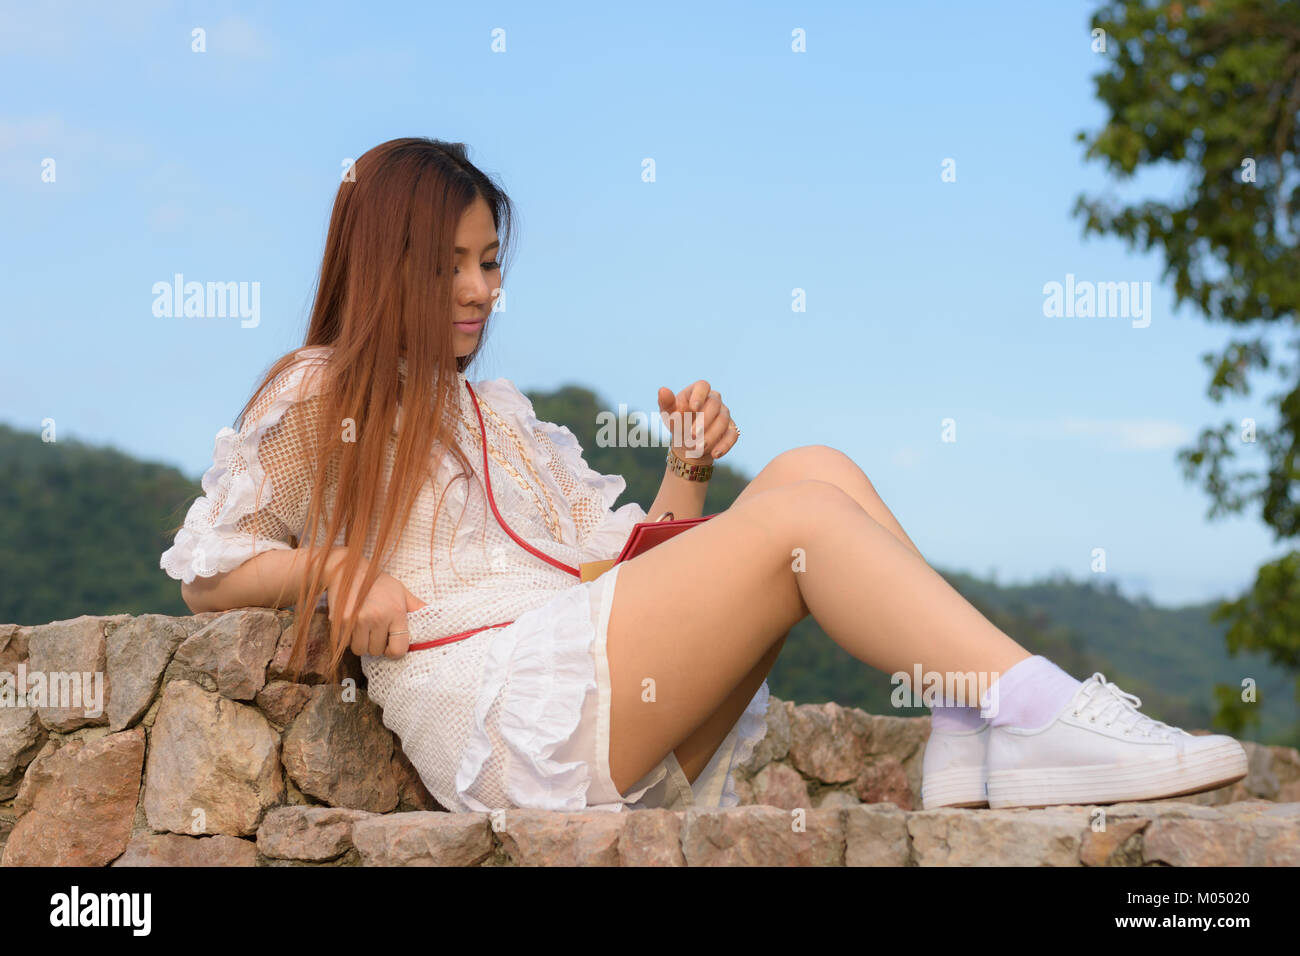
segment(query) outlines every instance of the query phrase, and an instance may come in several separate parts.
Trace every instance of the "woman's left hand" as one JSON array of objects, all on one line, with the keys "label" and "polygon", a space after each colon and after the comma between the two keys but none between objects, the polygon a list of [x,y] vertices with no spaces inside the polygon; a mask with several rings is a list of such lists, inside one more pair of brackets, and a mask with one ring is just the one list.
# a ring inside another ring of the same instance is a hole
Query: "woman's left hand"
[{"label": "woman's left hand", "polygon": [[722,402],[720,392],[712,390],[707,380],[700,380],[675,395],[668,387],[661,387],[658,397],[662,420],[667,427],[673,430],[673,420],[668,416],[677,413],[684,433],[690,425],[690,432],[682,434],[679,445],[677,429],[673,431],[673,451],[685,460],[705,464],[720,458],[733,447],[738,437],[738,430],[734,425],[728,409]]}]

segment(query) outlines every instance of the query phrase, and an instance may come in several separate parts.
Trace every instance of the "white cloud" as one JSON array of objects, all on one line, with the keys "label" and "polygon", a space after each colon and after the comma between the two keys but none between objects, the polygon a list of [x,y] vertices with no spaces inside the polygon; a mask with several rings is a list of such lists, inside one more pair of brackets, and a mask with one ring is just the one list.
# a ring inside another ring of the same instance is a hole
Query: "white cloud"
[{"label": "white cloud", "polygon": [[270,52],[269,44],[261,32],[249,22],[241,18],[228,18],[221,21],[207,31],[207,51],[211,54],[226,55],[250,59],[266,58]]},{"label": "white cloud", "polygon": [[65,132],[62,116],[51,114],[45,116],[23,119],[0,119],[0,152],[32,146],[46,146],[63,137]]},{"label": "white cloud", "polygon": [[1004,434],[1020,440],[1038,441],[1087,438],[1095,439],[1102,447],[1112,449],[1163,450],[1181,447],[1194,439],[1192,429],[1176,421],[1153,419],[1100,419],[1063,417],[1055,419],[994,419],[986,426],[990,431]]},{"label": "white cloud", "polygon": [[419,66],[419,59],[411,49],[363,47],[324,57],[321,64],[326,75],[343,77],[349,80],[362,77],[398,80],[411,75]]},{"label": "white cloud", "polygon": [[1187,443],[1193,438],[1190,429],[1180,423],[1153,419],[1109,420],[1085,419],[1065,419],[1061,426],[1064,434],[1094,436],[1109,440],[1122,448],[1157,450],[1175,448]]},{"label": "white cloud", "polygon": [[156,231],[170,232],[177,231],[183,226],[187,218],[187,211],[184,205],[176,201],[170,201],[153,209],[150,215],[150,225]]},{"label": "white cloud", "polygon": [[15,3],[0,5],[0,53],[59,58],[67,56],[75,48],[68,22],[73,19],[69,3],[50,3],[42,9],[30,4]]},{"label": "white cloud", "polygon": [[893,453],[890,460],[895,467],[903,469],[910,469],[915,468],[919,460],[915,450],[909,446],[898,450]]},{"label": "white cloud", "polygon": [[43,0],[39,3],[0,3],[0,55],[6,55],[66,61],[84,58],[90,49],[119,46],[121,40],[133,41],[155,26],[172,5],[171,0],[134,0],[128,3],[106,4],[92,0]]},{"label": "white cloud", "polygon": [[138,167],[152,151],[143,144],[117,138],[93,129],[67,125],[60,114],[47,114],[25,118],[0,117],[0,182],[32,188],[43,188],[40,162],[47,157],[55,160],[61,188],[74,189],[96,175],[115,174],[122,167]]}]

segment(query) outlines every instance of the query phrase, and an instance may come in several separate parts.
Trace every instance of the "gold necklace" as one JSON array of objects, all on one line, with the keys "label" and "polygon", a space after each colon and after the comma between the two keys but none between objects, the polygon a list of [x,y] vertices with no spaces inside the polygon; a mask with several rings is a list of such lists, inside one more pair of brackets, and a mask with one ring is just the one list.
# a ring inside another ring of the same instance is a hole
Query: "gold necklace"
[{"label": "gold necklace", "polygon": [[[533,477],[536,487],[532,484],[482,435],[475,422],[470,420],[461,408],[459,412],[460,420],[470,435],[485,443],[490,457],[498,463],[533,500],[554,539],[558,542],[563,543],[559,517],[554,505],[522,444],[512,428],[489,406],[480,397],[479,402],[480,408],[485,409],[501,431],[508,435],[518,451],[520,459]],[[545,501],[544,506],[536,488],[540,488]]]},{"label": "gold necklace", "polygon": [[496,421],[498,427],[510,435],[520,453],[522,461],[532,476],[537,488],[540,489],[552,514],[556,515],[557,523],[558,517],[555,507],[546,489],[545,483],[538,472],[534,467],[530,456],[525,453],[512,427],[493,409],[489,406],[485,406],[490,417]]}]

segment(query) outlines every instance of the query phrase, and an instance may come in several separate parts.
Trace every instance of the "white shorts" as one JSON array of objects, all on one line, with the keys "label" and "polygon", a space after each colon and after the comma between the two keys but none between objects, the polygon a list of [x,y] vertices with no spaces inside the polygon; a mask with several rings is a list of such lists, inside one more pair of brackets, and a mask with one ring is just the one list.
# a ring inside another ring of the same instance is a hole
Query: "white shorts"
[{"label": "white shorts", "polygon": [[730,732],[693,784],[688,780],[672,750],[624,795],[618,792],[610,772],[610,719],[612,692],[606,647],[608,624],[621,565],[616,565],[591,583],[590,604],[595,637],[591,645],[596,671],[596,690],[587,692],[577,732],[553,754],[559,761],[586,761],[591,768],[591,783],[587,793],[587,810],[613,810],[653,808],[717,807],[735,805],[736,797],[728,781],[736,758],[746,759],[757,742],[765,735],[768,688],[765,680],[738,724]]}]

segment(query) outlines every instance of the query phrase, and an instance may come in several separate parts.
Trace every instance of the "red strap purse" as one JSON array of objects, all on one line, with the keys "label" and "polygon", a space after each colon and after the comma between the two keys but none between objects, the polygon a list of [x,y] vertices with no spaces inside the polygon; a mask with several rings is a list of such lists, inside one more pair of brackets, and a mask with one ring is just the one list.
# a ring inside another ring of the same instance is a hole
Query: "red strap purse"
[{"label": "red strap purse", "polygon": [[[540,551],[515,534],[502,517],[496,505],[490,484],[490,470],[484,423],[476,395],[467,382],[466,387],[474,404],[482,438],[484,467],[483,475],[490,507],[501,528],[521,547],[550,564],[573,575],[583,581],[593,580],[614,565],[632,558],[679,533],[714,517],[710,515],[686,519],[672,519],[672,512],[666,512],[655,522],[640,522],[634,525],[627,541],[617,558],[583,563],[579,568],[575,568]],[[462,640],[482,631],[510,625],[514,621],[504,621],[432,640],[409,644],[408,651],[421,650]]]}]

